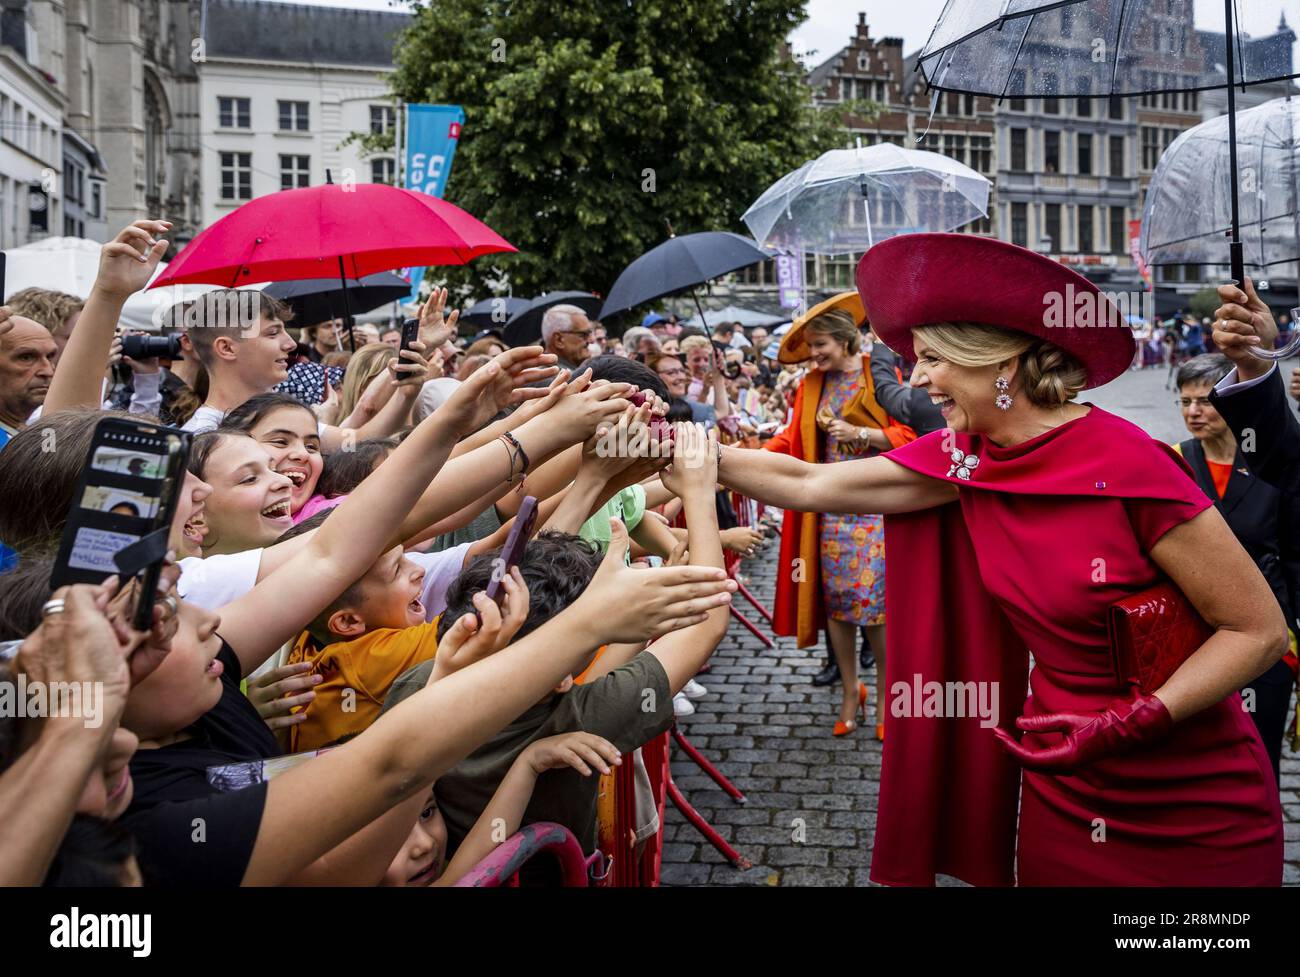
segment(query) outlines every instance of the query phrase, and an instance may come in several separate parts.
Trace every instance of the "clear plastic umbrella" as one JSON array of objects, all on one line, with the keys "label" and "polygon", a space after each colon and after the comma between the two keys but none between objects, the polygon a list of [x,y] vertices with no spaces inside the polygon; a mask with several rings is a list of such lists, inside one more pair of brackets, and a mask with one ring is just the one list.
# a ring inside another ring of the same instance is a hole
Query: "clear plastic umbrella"
[{"label": "clear plastic umbrella", "polygon": [[[1216,117],[1180,134],[1161,156],[1149,187],[1143,212],[1140,251],[1149,265],[1193,264],[1222,265],[1225,258],[1223,242],[1230,229],[1229,187],[1233,177],[1230,166],[1227,117]],[[1245,266],[1258,269],[1296,260],[1300,255],[1300,100],[1281,98],[1238,113],[1236,122],[1241,233]]]},{"label": "clear plastic umbrella", "polygon": [[[1143,214],[1140,249],[1148,265],[1191,264],[1223,264],[1223,242],[1231,227],[1229,188],[1234,177],[1230,161],[1228,117],[1217,117],[1182,133],[1161,156],[1148,190]],[[1262,268],[1300,260],[1300,100],[1281,98],[1237,114],[1236,139],[1240,201],[1239,226],[1245,267]],[[1280,357],[1300,347],[1300,334],[1281,350],[1256,351],[1267,358]]]},{"label": "clear plastic umbrella", "polygon": [[930,89],[1007,98],[1086,98],[1227,89],[1229,239],[1227,253],[1234,281],[1244,277],[1244,249],[1240,238],[1235,129],[1235,88],[1300,76],[1293,67],[1290,43],[1256,42],[1241,30],[1243,24],[1267,24],[1267,15],[1276,15],[1277,4],[1258,0],[949,0],[917,60],[917,67]]},{"label": "clear plastic umbrella", "polygon": [[868,147],[830,151],[774,182],[745,213],[742,218],[761,245],[771,250],[807,252],[830,255],[865,251],[875,243],[902,233],[950,231],[980,217],[986,217],[990,185],[987,179],[965,165],[937,153],[905,149],[888,143]]}]

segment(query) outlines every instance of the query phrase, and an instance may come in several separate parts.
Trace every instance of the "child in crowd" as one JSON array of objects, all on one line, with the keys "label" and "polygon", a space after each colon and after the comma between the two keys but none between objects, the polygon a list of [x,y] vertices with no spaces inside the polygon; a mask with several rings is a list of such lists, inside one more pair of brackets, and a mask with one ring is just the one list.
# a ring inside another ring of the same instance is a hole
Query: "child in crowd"
[{"label": "child in crowd", "polygon": [[[624,755],[666,730],[673,721],[672,699],[699,670],[727,629],[729,614],[722,609],[710,612],[708,620],[657,641],[644,652],[635,653],[636,646],[613,646],[601,655],[595,669],[577,668],[548,694],[439,779],[434,791],[448,826],[450,851],[454,852],[464,842],[518,756],[533,741],[566,732],[583,731],[605,737]],[[528,616],[515,637],[521,639],[581,596],[601,560],[595,546],[573,535],[543,534],[530,543],[519,566],[532,603]],[[697,566],[723,566],[713,497],[716,471],[716,436],[684,423],[676,428],[675,462],[662,478],[684,501],[692,562]],[[538,784],[523,822],[556,821],[573,832],[588,853],[595,848],[596,785],[562,770]],[[481,594],[493,574],[493,556],[487,553],[473,561],[448,593],[448,608],[440,628],[445,632],[464,613],[484,606]],[[462,664],[441,656],[433,662],[425,662],[397,681],[389,693],[390,703],[400,700]],[[626,537],[621,522],[612,524],[615,539]],[[585,683],[575,687],[572,676],[586,670]],[[509,644],[508,638],[491,651]]]}]

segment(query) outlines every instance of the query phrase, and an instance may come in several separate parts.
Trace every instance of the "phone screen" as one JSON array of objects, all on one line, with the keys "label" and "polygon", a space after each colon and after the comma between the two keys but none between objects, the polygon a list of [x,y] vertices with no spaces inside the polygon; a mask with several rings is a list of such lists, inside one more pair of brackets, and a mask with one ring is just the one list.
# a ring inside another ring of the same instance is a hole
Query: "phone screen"
[{"label": "phone screen", "polygon": [[[119,571],[113,558],[122,550],[150,534],[170,526],[183,484],[190,440],[187,432],[123,418],[105,418],[98,423],[74,497],[50,583],[54,588],[75,583],[98,583]],[[146,591],[156,586],[160,562],[141,571]]]}]

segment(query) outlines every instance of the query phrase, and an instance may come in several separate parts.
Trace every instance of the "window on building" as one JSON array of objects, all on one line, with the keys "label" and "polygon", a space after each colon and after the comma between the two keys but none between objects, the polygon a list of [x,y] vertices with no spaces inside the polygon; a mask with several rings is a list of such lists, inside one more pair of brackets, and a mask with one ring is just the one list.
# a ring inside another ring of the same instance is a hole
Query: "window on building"
[{"label": "window on building", "polygon": [[220,152],[221,200],[252,200],[252,154],[245,152]]},{"label": "window on building", "polygon": [[1027,130],[1022,128],[1011,128],[1010,133],[1010,170],[1022,172],[1027,170]]},{"label": "window on building", "polygon": [[1092,254],[1094,249],[1094,207],[1090,205],[1079,205],[1077,209],[1078,213],[1078,252],[1084,254]]},{"label": "window on building", "polygon": [[251,128],[250,98],[245,98],[218,96],[219,114],[218,124],[222,128],[230,128],[247,129]]},{"label": "window on building", "polygon": [[1113,135],[1109,137],[1109,175],[1115,177],[1122,177],[1126,175],[1124,162],[1125,158],[1125,140],[1123,136]]},{"label": "window on building", "polygon": [[963,113],[968,116],[973,116],[976,114],[975,101],[975,96],[970,94],[963,95]]},{"label": "window on building", "polygon": [[964,164],[967,160],[966,149],[966,136],[957,134],[945,134],[943,140],[943,154]]},{"label": "window on building", "polygon": [[1110,253],[1119,255],[1128,253],[1128,241],[1126,212],[1123,206],[1111,206],[1109,210]]},{"label": "window on building", "polygon": [[391,185],[395,184],[395,160],[391,158],[379,158],[371,161],[371,182]]},{"label": "window on building", "polygon": [[1062,173],[1060,154],[1061,135],[1060,131],[1045,130],[1043,134],[1044,152],[1044,172],[1054,174]]},{"label": "window on building", "polygon": [[1028,204],[1023,202],[1012,202],[1011,207],[1011,225],[1012,243],[1022,247],[1028,247]]},{"label": "window on building", "polygon": [[297,131],[304,132],[309,131],[309,103],[305,101],[298,101],[278,100],[279,130],[284,131]]},{"label": "window on building", "polygon": [[1077,173],[1081,175],[1089,175],[1093,173],[1093,139],[1091,134],[1085,133],[1078,133],[1077,138]]},{"label": "window on building", "polygon": [[395,108],[390,105],[373,105],[369,107],[370,123],[370,133],[375,134],[386,134],[393,131],[395,127]]},{"label": "window on building", "polygon": [[97,181],[92,181],[90,187],[90,202],[88,208],[88,216],[92,219],[99,219],[104,216],[102,200],[103,194],[103,184]]},{"label": "window on building", "polygon": [[1010,110],[1017,111],[1026,111],[1026,102],[1024,96],[1026,89],[1026,73],[1024,69],[1015,69],[1011,74],[1006,90],[1009,97],[1008,105]]},{"label": "window on building", "polygon": [[1089,118],[1092,114],[1092,102],[1091,98],[1085,97],[1081,97],[1076,100],[1078,116],[1082,118]]},{"label": "window on building", "polygon": [[1154,171],[1162,151],[1159,142],[1159,131],[1156,127],[1143,126],[1140,131],[1141,145],[1141,167],[1144,172]]},{"label": "window on building", "polygon": [[291,155],[281,154],[279,158],[280,162],[281,190],[301,188],[310,186],[311,177],[310,166],[310,157],[306,155]]},{"label": "window on building", "polygon": [[992,173],[992,142],[990,136],[973,136],[969,137],[970,151],[969,165],[978,172],[985,173]]},{"label": "window on building", "polygon": [[1050,240],[1052,250],[1059,253],[1065,249],[1061,234],[1061,204],[1049,203],[1044,205],[1044,234]]},{"label": "window on building", "polygon": [[1125,112],[1124,99],[1118,96],[1111,95],[1108,100],[1108,118],[1112,120],[1117,120],[1122,121],[1125,117]]},{"label": "window on building", "polygon": [[869,64],[869,59],[866,52],[859,52],[857,60],[858,68],[860,71],[864,71],[868,70]]}]

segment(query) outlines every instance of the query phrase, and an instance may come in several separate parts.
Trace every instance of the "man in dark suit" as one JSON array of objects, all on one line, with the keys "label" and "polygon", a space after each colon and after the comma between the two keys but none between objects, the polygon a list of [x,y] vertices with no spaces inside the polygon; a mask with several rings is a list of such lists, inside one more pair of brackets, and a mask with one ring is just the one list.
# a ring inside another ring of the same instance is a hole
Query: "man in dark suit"
[{"label": "man in dark suit", "polygon": [[[1282,373],[1277,363],[1251,354],[1251,347],[1271,349],[1279,332],[1269,309],[1258,297],[1249,278],[1244,290],[1234,285],[1218,286],[1222,306],[1216,312],[1213,339],[1233,365],[1210,392],[1210,402],[1230,428],[1238,444],[1238,457],[1243,459],[1254,477],[1278,491],[1276,526],[1281,582],[1285,590],[1284,608],[1288,608],[1288,628],[1300,631],[1295,615],[1300,609],[1300,426],[1287,400]],[[1267,684],[1271,670],[1256,681]],[[1265,742],[1273,754],[1276,745]],[[1275,581],[1261,565],[1271,584]]]},{"label": "man in dark suit", "polygon": [[[1283,544],[1282,523],[1287,519],[1283,495],[1277,487],[1252,473],[1248,460],[1229,425],[1209,400],[1213,385],[1236,368],[1222,353],[1195,356],[1177,368],[1176,383],[1183,420],[1193,437],[1176,446],[1192,470],[1195,480],[1223,517],[1267,581],[1287,621],[1294,627],[1294,613],[1288,581],[1300,581],[1300,551]],[[1296,678],[1287,659],[1278,662],[1243,688],[1243,701],[1260,733],[1277,777],[1291,691]],[[1282,558],[1285,548],[1289,561]]]},{"label": "man in dark suit", "polygon": [[[921,436],[946,426],[945,420],[924,388],[912,388],[907,380],[912,366],[877,340],[872,346],[870,368],[876,399],[892,418],[911,427]],[[901,381],[895,368],[903,372]]]}]

